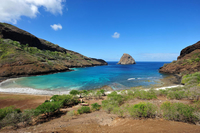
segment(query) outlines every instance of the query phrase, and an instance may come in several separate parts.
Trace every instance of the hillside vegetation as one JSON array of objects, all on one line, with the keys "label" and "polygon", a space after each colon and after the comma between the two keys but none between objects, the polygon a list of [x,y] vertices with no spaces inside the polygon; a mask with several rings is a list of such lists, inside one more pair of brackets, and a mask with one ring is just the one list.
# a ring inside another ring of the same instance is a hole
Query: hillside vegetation
[{"label": "hillside vegetation", "polygon": [[0,77],[10,77],[30,75],[43,74],[57,72],[65,71],[69,71],[69,67],[81,67],[101,65],[108,65],[104,60],[89,58],[78,53],[62,48],[57,45],[42,39],[40,39],[29,33],[9,24],[4,23],[0,23]]},{"label": "hillside vegetation", "polygon": [[182,50],[180,55],[177,60],[172,62],[168,64],[166,64],[162,67],[160,68],[159,72],[164,73],[177,74],[186,75],[184,74],[189,74],[200,71],[200,42],[198,42],[194,44],[185,48]]}]

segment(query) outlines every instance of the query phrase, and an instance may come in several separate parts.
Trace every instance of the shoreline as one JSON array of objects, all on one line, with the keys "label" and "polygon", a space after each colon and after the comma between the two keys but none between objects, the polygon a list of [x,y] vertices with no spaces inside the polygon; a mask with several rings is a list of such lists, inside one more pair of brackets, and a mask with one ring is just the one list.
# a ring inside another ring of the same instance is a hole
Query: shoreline
[{"label": "shoreline", "polygon": [[[28,95],[33,95],[50,96],[57,95],[70,94],[68,93],[72,90],[65,90],[67,91],[61,90],[44,90],[40,89],[26,88],[10,88],[4,89],[0,88],[0,93],[9,94],[14,94],[19,95],[17,94]],[[158,84],[154,84],[149,86],[142,86],[132,87],[129,89],[134,88],[139,89],[143,89],[147,90],[153,88],[157,90],[162,89],[177,87],[181,87],[184,85],[178,84],[173,83],[173,79],[176,77],[174,75],[170,75],[161,79],[158,80],[161,80],[156,83]],[[104,85],[104,86],[100,88],[96,88],[92,90],[98,90],[102,89],[106,90],[107,93],[111,93],[113,91],[120,91],[118,90],[113,90],[110,86],[106,85]],[[0,82],[0,85],[7,82],[11,80],[13,80],[13,78],[9,79],[8,79],[2,82]],[[126,89],[125,89],[123,90],[128,90]]]}]

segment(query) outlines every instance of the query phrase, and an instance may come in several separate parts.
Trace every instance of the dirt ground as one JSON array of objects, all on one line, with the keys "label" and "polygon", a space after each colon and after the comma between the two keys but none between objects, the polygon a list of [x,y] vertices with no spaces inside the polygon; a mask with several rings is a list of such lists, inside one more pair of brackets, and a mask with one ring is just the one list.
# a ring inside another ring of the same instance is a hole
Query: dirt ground
[{"label": "dirt ground", "polygon": [[4,93],[0,93],[0,108],[8,107],[9,106],[13,105],[17,108],[20,108],[21,110],[28,109],[33,109],[37,107],[37,106],[41,104],[46,100],[50,99],[51,96],[35,95],[19,94],[12,94]]},{"label": "dirt ground", "polygon": [[[101,110],[92,113],[75,116],[70,116],[64,113],[64,114],[49,121],[37,125],[31,126],[24,128],[20,128],[15,130],[10,127],[4,127],[0,132],[5,133],[9,132],[12,133],[41,133],[50,133],[54,132],[63,133],[76,133],[80,132],[85,133],[130,133],[134,132],[141,133],[158,133],[156,132],[163,133],[200,133],[200,126],[197,125],[180,122],[169,121],[161,119],[148,119],[136,120],[129,118],[120,118],[116,115],[107,113]],[[17,107],[23,109],[32,108],[36,108],[40,104],[44,102],[45,100],[50,98],[52,96],[40,96],[32,95],[10,94],[0,94],[0,108],[14,104]],[[158,105],[167,100],[165,97],[158,97],[158,100],[149,100],[154,103]],[[61,111],[66,112],[80,108],[80,104],[71,108],[62,109]],[[190,100],[171,100],[171,102],[181,102],[187,104],[191,104]],[[91,104],[97,102],[100,104],[102,100],[91,100],[86,102]],[[130,104],[135,104],[144,100],[133,100],[128,102]]]}]

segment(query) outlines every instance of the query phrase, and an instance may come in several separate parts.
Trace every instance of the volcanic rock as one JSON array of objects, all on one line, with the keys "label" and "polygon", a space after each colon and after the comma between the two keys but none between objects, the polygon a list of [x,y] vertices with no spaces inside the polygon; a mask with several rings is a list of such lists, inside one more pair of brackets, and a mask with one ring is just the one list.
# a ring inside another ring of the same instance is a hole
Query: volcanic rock
[{"label": "volcanic rock", "polygon": [[159,69],[159,72],[163,73],[172,74],[183,74],[181,75],[189,74],[200,71],[200,41],[198,41],[198,42],[185,48],[181,51],[179,56],[178,56],[177,60],[174,61],[168,64],[164,64],[164,66]]},{"label": "volcanic rock", "polygon": [[124,65],[129,64],[135,64],[136,63],[134,59],[132,58],[133,57],[128,54],[124,53],[119,62],[117,63],[120,64]]}]

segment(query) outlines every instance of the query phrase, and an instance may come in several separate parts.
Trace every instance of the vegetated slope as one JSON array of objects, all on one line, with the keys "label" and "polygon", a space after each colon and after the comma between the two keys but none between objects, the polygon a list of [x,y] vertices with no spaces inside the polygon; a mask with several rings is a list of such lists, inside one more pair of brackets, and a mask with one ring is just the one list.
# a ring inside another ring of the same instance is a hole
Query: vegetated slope
[{"label": "vegetated slope", "polygon": [[84,67],[88,66],[107,65],[106,61],[99,59],[89,58],[78,53],[62,48],[57,45],[42,39],[38,38],[31,34],[12,25],[5,23],[0,23],[0,78],[5,77],[13,77],[29,75],[44,74],[64,71],[68,71],[70,67]]},{"label": "vegetated slope", "polygon": [[180,54],[180,55],[177,59],[177,61],[174,61],[168,64],[166,64],[162,67],[160,68],[159,72],[164,73],[177,74],[181,74],[183,75],[192,73],[200,71],[200,41],[196,43],[183,49]]}]

